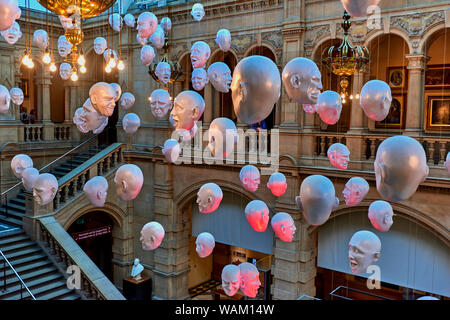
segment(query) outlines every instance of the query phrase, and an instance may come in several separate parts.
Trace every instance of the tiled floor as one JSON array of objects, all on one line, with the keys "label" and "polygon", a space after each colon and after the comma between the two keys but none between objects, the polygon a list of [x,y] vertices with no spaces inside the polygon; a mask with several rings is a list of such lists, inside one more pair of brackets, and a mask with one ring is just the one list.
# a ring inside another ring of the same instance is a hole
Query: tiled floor
[{"label": "tiled floor", "polygon": [[192,300],[213,300],[212,293],[218,285],[222,285],[220,281],[212,280],[210,280],[196,287],[189,289],[189,294]]}]

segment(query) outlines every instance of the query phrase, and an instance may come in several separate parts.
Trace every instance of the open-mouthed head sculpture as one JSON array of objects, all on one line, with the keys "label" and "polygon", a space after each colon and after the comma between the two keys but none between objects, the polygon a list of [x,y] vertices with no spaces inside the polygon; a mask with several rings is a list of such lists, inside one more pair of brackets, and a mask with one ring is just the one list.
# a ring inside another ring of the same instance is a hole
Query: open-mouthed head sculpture
[{"label": "open-mouthed head sculpture", "polygon": [[196,251],[198,254],[200,258],[204,258],[210,255],[212,252],[215,246],[215,239],[212,234],[211,234],[207,232],[203,232],[198,235],[196,241]]},{"label": "open-mouthed head sculpture", "polygon": [[260,183],[260,174],[259,169],[252,165],[246,165],[241,169],[239,177],[242,184],[245,189],[251,192],[255,192],[257,190]]},{"label": "open-mouthed head sculpture", "polygon": [[101,114],[95,110],[89,98],[88,98],[83,105],[79,114],[77,109],[73,120],[79,130],[84,133],[91,131],[95,134],[101,133],[108,123],[108,117]]},{"label": "open-mouthed head sculpture", "polygon": [[142,49],[141,47],[140,59],[143,65],[144,64],[146,66],[150,65],[155,57],[155,52],[152,46],[148,45],[143,45]]},{"label": "open-mouthed head sculpture", "polygon": [[360,177],[353,177],[348,180],[343,191],[343,195],[347,206],[355,206],[359,204],[364,198],[367,194],[370,188],[368,182],[364,179]]},{"label": "open-mouthed head sculpture", "polygon": [[193,88],[197,91],[201,91],[205,86],[208,82],[208,75],[205,69],[203,68],[195,68],[192,73],[192,84]]},{"label": "open-mouthed head sculpture", "polygon": [[95,176],[85,183],[83,189],[84,193],[88,199],[91,204],[96,207],[103,207],[105,203],[107,195],[108,185],[106,178],[99,176]]},{"label": "open-mouthed head sculpture", "polygon": [[225,292],[228,296],[234,296],[237,292],[239,290],[240,282],[240,271],[239,267],[233,264],[227,264],[223,269],[221,275],[222,283],[222,287]]},{"label": "open-mouthed head sculpture", "polygon": [[355,274],[367,273],[367,268],[375,263],[379,259],[381,250],[381,242],[377,235],[370,231],[362,230],[355,233],[350,240],[349,245],[349,251],[348,256],[352,273]]},{"label": "open-mouthed head sculpture", "polygon": [[166,33],[170,31],[172,27],[172,23],[170,18],[168,17],[163,17],[161,20],[160,24],[163,29]]},{"label": "open-mouthed head sculpture", "polygon": [[150,99],[150,105],[151,111],[154,116],[159,119],[161,119],[165,116],[172,106],[172,100],[169,93],[166,90],[162,89],[157,89],[152,92]]},{"label": "open-mouthed head sculpture", "polygon": [[121,29],[123,24],[123,20],[120,14],[118,13],[114,13],[109,16],[109,23],[111,27],[114,31],[120,32]]},{"label": "open-mouthed head sculpture", "polygon": [[141,39],[148,38],[154,33],[158,25],[158,21],[156,16],[153,13],[149,12],[143,12],[138,16],[137,25],[137,29],[139,36]]},{"label": "open-mouthed head sculpture", "polygon": [[176,129],[181,129],[190,130],[194,126],[195,122],[199,120],[203,113],[205,109],[205,104],[204,100],[202,96],[196,92],[191,90],[186,90],[188,91],[183,91],[179,94],[177,96],[174,101],[174,106],[171,113],[174,123]]},{"label": "open-mouthed head sculpture", "polygon": [[21,179],[22,177],[22,172],[27,168],[32,168],[33,166],[33,162],[31,158],[28,155],[24,154],[19,154],[15,156],[14,156],[11,161],[11,168],[13,173],[17,178]]},{"label": "open-mouthed head sculpture", "polygon": [[175,163],[179,157],[181,153],[181,148],[178,141],[174,139],[169,139],[165,141],[162,151],[166,159],[169,163]]},{"label": "open-mouthed head sculpture", "polygon": [[133,15],[128,13],[128,14],[125,15],[123,19],[124,22],[127,27],[134,28],[135,26],[135,19]]},{"label": "open-mouthed head sculpture", "polygon": [[296,230],[294,221],[291,216],[287,213],[283,212],[279,212],[272,217],[271,222],[271,226],[273,230],[280,240],[287,242],[292,242],[294,234]]},{"label": "open-mouthed head sculpture", "polygon": [[163,47],[165,43],[165,36],[163,28],[159,25],[158,25],[155,31],[150,37],[150,41],[155,48],[159,49],[163,48]]},{"label": "open-mouthed head sculpture", "polygon": [[21,38],[22,34],[21,30],[20,29],[20,24],[19,26],[18,22],[14,22],[11,27],[5,30],[0,32],[0,34],[4,37],[5,41],[9,44],[14,44]]},{"label": "open-mouthed head sculpture", "polygon": [[100,55],[104,53],[107,47],[107,42],[105,38],[101,37],[96,37],[94,41],[94,50],[96,54]]},{"label": "open-mouthed head sculpture", "polygon": [[245,212],[246,218],[249,223],[254,230],[258,232],[265,232],[269,221],[269,210],[267,206],[263,201],[259,200],[253,200],[246,205]]},{"label": "open-mouthed head sculpture", "polygon": [[393,223],[393,215],[394,215],[392,207],[388,202],[382,200],[378,200],[371,203],[369,207],[368,213],[368,217],[373,227],[377,230],[383,232],[388,232]]},{"label": "open-mouthed head sculpture", "polygon": [[384,200],[396,202],[406,200],[412,196],[416,191],[420,183],[424,182],[427,177],[429,172],[425,152],[421,144],[416,140],[407,136],[402,135],[389,137],[379,145],[374,163],[374,167],[377,189],[379,193]]},{"label": "open-mouthed head sculpture", "polygon": [[114,113],[116,93],[113,87],[109,84],[105,82],[98,82],[91,87],[89,91],[89,97],[92,104],[95,110],[99,112],[100,114],[109,117]]},{"label": "open-mouthed head sculpture", "polygon": [[33,188],[33,184],[39,175],[39,171],[35,168],[29,167],[30,168],[25,168],[22,172],[22,182],[23,186],[26,191],[32,192]]},{"label": "open-mouthed head sculpture", "polygon": [[334,143],[334,144],[330,146],[327,152],[327,155],[329,159],[331,164],[335,167],[341,169],[347,169],[348,163],[350,161],[349,156],[350,156],[350,152],[348,148],[344,145],[340,143]]},{"label": "open-mouthed head sculpture", "polygon": [[212,156],[219,160],[225,159],[233,152],[235,144],[237,144],[239,136],[238,137],[236,126],[233,121],[227,118],[221,117],[213,120],[210,125],[208,132],[208,146],[211,152]]},{"label": "open-mouthed head sculpture", "polygon": [[48,173],[44,173],[39,175],[34,181],[32,191],[33,189],[33,196],[36,203],[41,206],[49,204],[54,198],[58,189],[58,181],[54,175]]},{"label": "open-mouthed head sculpture", "polygon": [[267,187],[271,190],[272,194],[278,197],[284,194],[287,188],[287,183],[284,174],[277,172],[276,172],[271,175],[267,184]]},{"label": "open-mouthed head sculpture", "polygon": [[318,100],[317,99],[316,111],[319,115],[322,121],[328,125],[332,125],[336,124],[339,120],[342,109],[342,105],[341,98],[337,92],[332,91],[328,90],[320,94]]},{"label": "open-mouthed head sculpture", "polygon": [[116,184],[117,194],[123,201],[130,201],[135,199],[138,195],[142,187],[144,178],[141,169],[137,165],[131,164],[125,164],[120,167],[116,172],[114,180],[115,184]]},{"label": "open-mouthed head sculpture", "polygon": [[245,58],[240,61],[235,68],[233,74],[233,78],[231,86],[232,94],[232,99],[235,113],[239,121],[248,124],[253,124],[263,120],[269,116],[280,96],[281,90],[281,80],[279,71],[275,63],[270,59],[266,57],[257,55],[253,55]]},{"label": "open-mouthed head sculpture", "polygon": [[380,0],[341,0],[341,2],[345,10],[353,17],[366,17],[369,12],[371,6],[376,6],[379,4]]},{"label": "open-mouthed head sculpture", "polygon": [[381,121],[385,119],[388,115],[392,100],[392,96],[390,87],[386,82],[378,80],[371,80],[366,83],[363,87],[361,91],[360,98],[360,105],[364,111],[367,117],[375,121]]},{"label": "open-mouthed head sculpture", "polygon": [[239,263],[240,275],[240,289],[244,295],[253,298],[257,296],[258,290],[261,285],[259,278],[259,273],[255,265],[247,262]]},{"label": "open-mouthed head sculpture", "polygon": [[191,13],[191,14],[194,20],[197,21],[201,21],[205,14],[204,8],[202,4],[200,3],[196,3],[192,6]]},{"label": "open-mouthed head sculpture", "polygon": [[48,34],[45,30],[39,29],[40,30],[36,30],[33,34],[33,42],[42,50],[48,49],[47,48],[49,43],[49,39]]},{"label": "open-mouthed head sculpture", "polygon": [[199,211],[202,213],[209,213],[213,212],[218,208],[223,197],[223,193],[221,189],[217,184],[213,183],[205,183],[199,190],[197,194],[197,203],[199,207]]},{"label": "open-mouthed head sculpture", "polygon": [[230,50],[231,44],[231,35],[229,30],[227,29],[221,29],[217,32],[215,41],[222,51],[226,52]]},{"label": "open-mouthed head sculpture", "polygon": [[68,80],[70,77],[72,73],[72,68],[70,64],[66,62],[62,62],[64,63],[61,63],[59,73],[60,71],[60,77],[64,80]]},{"label": "open-mouthed head sculpture", "polygon": [[110,83],[111,86],[115,92],[115,102],[116,102],[120,99],[122,92],[121,86],[119,84],[115,83]]},{"label": "open-mouthed head sculpture", "polygon": [[231,71],[229,67],[225,63],[221,62],[215,62],[209,66],[208,71],[208,77],[211,83],[217,91],[225,93],[229,92],[232,80]]},{"label": "open-mouthed head sculpture", "polygon": [[122,121],[124,131],[129,135],[136,133],[140,126],[140,119],[138,115],[134,113],[127,113],[124,117]]},{"label": "open-mouthed head sculpture", "polygon": [[67,41],[66,37],[63,35],[61,35],[58,39],[58,52],[60,56],[64,58],[69,55],[72,51],[72,49],[73,45]]},{"label": "open-mouthed head sculpture", "polygon": [[10,90],[10,94],[12,102],[17,105],[22,105],[22,104],[24,100],[24,95],[22,89],[18,88],[13,88]]},{"label": "open-mouthed head sculpture", "polygon": [[128,92],[124,92],[126,93],[123,93],[120,100],[120,104],[124,110],[128,110],[128,109],[132,108],[135,102],[135,97],[132,93]]},{"label": "open-mouthed head sculpture", "polygon": [[205,65],[210,56],[211,51],[209,46],[206,42],[202,41],[196,41],[192,46],[190,52],[190,56],[193,68],[203,68]]},{"label": "open-mouthed head sculpture", "polygon": [[16,0],[0,0],[0,31],[3,31],[8,29],[14,24],[15,20],[19,19],[21,15],[21,9],[19,8],[18,1]]},{"label": "open-mouthed head sculpture", "polygon": [[154,250],[159,247],[165,235],[164,227],[160,223],[153,221],[144,225],[142,229],[141,228],[140,238],[142,249],[147,251]]},{"label": "open-mouthed head sculpture", "polygon": [[165,84],[168,84],[170,80],[171,72],[171,68],[169,64],[169,63],[163,61],[158,63],[155,69],[155,74],[159,80]]},{"label": "open-mouthed head sculpture", "polygon": [[10,93],[6,87],[2,85],[0,85],[0,113],[6,113],[9,111],[10,105],[11,97]]}]

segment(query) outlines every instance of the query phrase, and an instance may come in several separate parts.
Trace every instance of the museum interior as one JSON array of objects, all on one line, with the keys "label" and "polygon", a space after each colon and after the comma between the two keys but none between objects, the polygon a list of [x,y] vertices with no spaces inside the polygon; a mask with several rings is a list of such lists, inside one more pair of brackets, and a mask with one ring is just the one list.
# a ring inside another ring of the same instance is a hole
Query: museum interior
[{"label": "museum interior", "polygon": [[0,300],[450,300],[450,1],[444,0],[134,0],[0,0]]}]

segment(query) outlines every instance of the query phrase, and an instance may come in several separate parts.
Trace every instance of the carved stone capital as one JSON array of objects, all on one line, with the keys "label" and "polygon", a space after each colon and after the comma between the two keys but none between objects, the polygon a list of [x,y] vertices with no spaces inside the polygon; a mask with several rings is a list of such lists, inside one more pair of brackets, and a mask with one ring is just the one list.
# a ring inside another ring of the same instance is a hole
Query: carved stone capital
[{"label": "carved stone capital", "polygon": [[410,54],[405,56],[405,57],[408,61],[408,66],[406,67],[410,70],[425,70],[427,61],[431,58],[422,54]]}]

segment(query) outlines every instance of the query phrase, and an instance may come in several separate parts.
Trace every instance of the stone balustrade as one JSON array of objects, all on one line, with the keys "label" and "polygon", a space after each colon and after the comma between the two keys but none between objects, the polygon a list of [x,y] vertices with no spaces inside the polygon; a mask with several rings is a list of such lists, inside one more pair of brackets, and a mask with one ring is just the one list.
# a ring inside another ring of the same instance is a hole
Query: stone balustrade
[{"label": "stone balustrade", "polygon": [[332,144],[337,143],[346,144],[346,139],[345,135],[341,134],[317,134],[314,140],[315,141],[314,154],[315,156],[322,157],[327,157],[327,153],[328,149]]},{"label": "stone balustrade", "polygon": [[[69,141],[72,137],[71,132],[72,128],[72,124],[53,124],[49,127],[42,124],[27,124],[23,126],[24,133],[23,136],[23,142],[37,142],[54,140],[57,141]],[[53,126],[53,134],[50,130],[48,133],[46,129],[52,130]]]},{"label": "stone balustrade", "polygon": [[24,131],[24,141],[27,142],[36,142],[44,140],[43,131],[43,127],[45,126],[41,125],[37,124],[38,125],[26,125],[23,127]]},{"label": "stone balustrade", "polygon": [[54,127],[54,140],[70,140],[71,138],[71,131],[72,125],[70,124],[55,124]]}]

